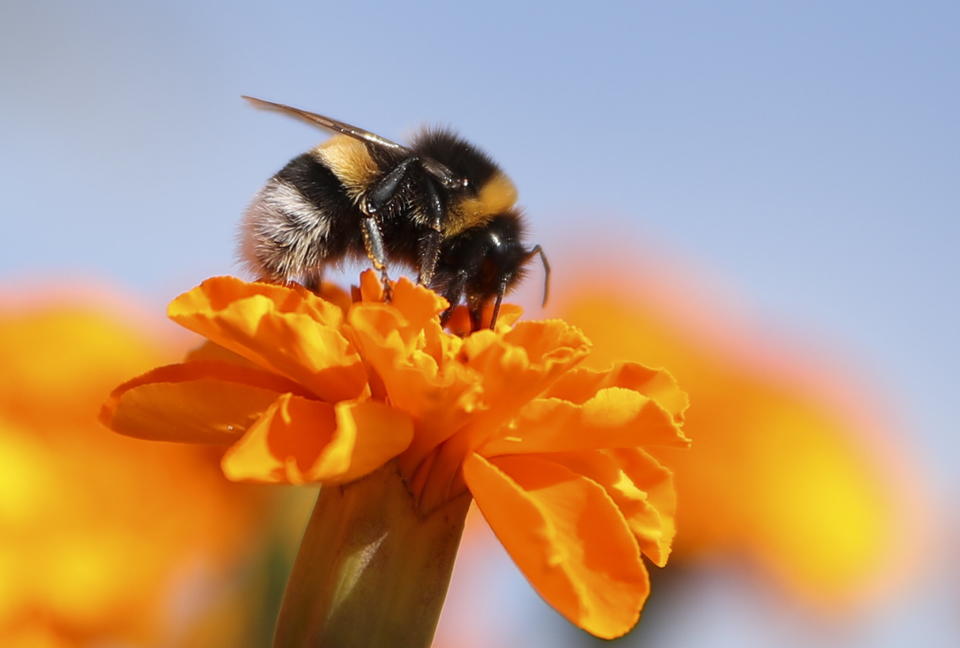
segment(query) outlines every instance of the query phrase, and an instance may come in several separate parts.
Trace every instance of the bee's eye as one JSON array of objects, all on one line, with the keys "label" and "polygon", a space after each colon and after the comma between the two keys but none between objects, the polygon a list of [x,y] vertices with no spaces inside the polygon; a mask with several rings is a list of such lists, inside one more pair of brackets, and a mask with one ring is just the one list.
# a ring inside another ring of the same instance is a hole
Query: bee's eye
[{"label": "bee's eye", "polygon": [[466,190],[471,188],[471,184],[468,178],[465,177],[460,180],[462,189]]}]

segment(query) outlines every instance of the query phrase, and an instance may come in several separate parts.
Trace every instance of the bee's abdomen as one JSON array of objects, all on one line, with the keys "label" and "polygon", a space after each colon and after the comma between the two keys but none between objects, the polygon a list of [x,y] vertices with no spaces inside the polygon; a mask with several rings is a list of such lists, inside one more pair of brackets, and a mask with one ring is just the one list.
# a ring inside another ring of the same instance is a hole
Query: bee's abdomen
[{"label": "bee's abdomen", "polygon": [[359,243],[358,212],[335,174],[311,154],[303,154],[293,160],[270,180],[257,195],[247,211],[242,231],[241,255],[253,273],[270,280],[279,281],[297,280],[331,261],[338,261]]}]

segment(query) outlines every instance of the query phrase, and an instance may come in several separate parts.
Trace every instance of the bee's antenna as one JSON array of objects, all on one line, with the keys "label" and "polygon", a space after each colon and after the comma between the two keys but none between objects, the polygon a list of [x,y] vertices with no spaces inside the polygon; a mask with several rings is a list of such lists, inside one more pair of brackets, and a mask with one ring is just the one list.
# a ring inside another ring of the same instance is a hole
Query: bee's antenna
[{"label": "bee's antenna", "polygon": [[508,285],[508,279],[505,275],[501,279],[491,319],[490,329],[494,329],[500,310],[502,301]]},{"label": "bee's antenna", "polygon": [[549,296],[550,281],[551,267],[541,246],[538,244],[527,252],[526,259],[530,259],[535,255],[539,254],[545,274],[544,281],[544,287],[542,303],[542,307],[546,306]]}]

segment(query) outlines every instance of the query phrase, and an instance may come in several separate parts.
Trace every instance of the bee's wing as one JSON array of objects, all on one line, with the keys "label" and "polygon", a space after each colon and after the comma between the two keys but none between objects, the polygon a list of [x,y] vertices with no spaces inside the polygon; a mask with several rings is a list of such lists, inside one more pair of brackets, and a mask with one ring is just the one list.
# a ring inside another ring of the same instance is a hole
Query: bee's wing
[{"label": "bee's wing", "polygon": [[315,125],[338,132],[368,143],[409,155],[414,154],[411,149],[380,136],[341,121],[286,105],[272,102],[248,96],[242,96],[257,107],[276,110],[302,119]]},{"label": "bee's wing", "polygon": [[[297,117],[315,125],[338,132],[370,144],[408,156],[417,155],[413,150],[376,134],[335,119],[289,106],[244,95],[243,98],[249,101],[257,107],[275,110]],[[424,167],[426,171],[438,179],[445,187],[454,189],[466,186],[466,181],[455,176],[451,170],[444,165],[430,158],[423,158]]]}]

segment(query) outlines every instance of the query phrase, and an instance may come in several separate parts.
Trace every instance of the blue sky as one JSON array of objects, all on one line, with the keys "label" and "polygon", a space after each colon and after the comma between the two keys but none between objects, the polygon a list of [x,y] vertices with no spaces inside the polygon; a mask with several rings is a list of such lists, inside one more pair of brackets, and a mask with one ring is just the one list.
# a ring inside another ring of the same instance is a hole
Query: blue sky
[{"label": "blue sky", "polygon": [[[202,276],[234,271],[235,225],[248,200],[271,173],[324,136],[301,124],[252,110],[238,96],[252,94],[329,114],[399,140],[422,123],[450,124],[494,156],[516,181],[536,239],[550,248],[589,239],[599,229],[697,266],[725,289],[735,290],[772,328],[790,330],[835,347],[891,394],[944,502],[960,494],[955,464],[958,455],[955,368],[960,363],[957,247],[960,242],[960,4],[948,2],[706,2],[570,4],[458,3],[209,3],[33,2],[7,0],[0,8],[0,70],[3,80],[0,163],[4,240],[0,279],[5,283],[83,276],[106,281],[159,306]],[[914,604],[934,611],[887,622],[903,632],[947,626],[936,605]],[[750,605],[730,613],[750,620]],[[686,646],[714,644],[684,636]],[[705,603],[704,624],[718,607]]]}]

